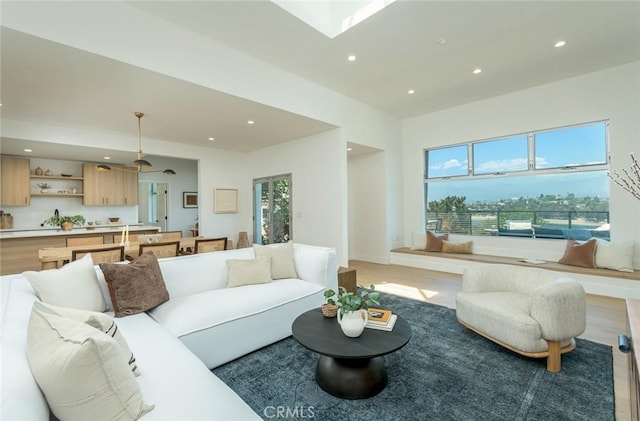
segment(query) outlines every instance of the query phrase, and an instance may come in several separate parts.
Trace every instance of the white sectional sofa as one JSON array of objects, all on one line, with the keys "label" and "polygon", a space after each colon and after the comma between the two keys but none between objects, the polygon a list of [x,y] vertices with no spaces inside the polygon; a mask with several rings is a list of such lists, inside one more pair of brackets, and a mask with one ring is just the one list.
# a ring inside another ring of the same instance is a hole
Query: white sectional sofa
[{"label": "white sectional sofa", "polygon": [[[334,249],[298,244],[293,244],[293,258],[298,278],[275,280],[269,283],[227,288],[227,259],[255,259],[254,249],[250,248],[163,259],[158,261],[171,299],[148,312],[114,319],[135,356],[141,375],[136,378],[146,403],[155,405],[154,409],[142,416],[142,420],[249,420],[262,418],[209,370],[290,335],[292,322],[302,312],[321,305],[325,288],[337,289],[337,263]],[[2,292],[0,331],[0,347],[2,354],[2,373],[1,384],[2,408],[0,417],[3,421],[22,420],[48,420],[50,415],[48,405],[33,376],[26,356],[27,328],[33,303],[37,298],[29,283],[22,274],[0,276]],[[105,301],[111,309],[111,299],[102,273],[96,265],[96,270]]]}]

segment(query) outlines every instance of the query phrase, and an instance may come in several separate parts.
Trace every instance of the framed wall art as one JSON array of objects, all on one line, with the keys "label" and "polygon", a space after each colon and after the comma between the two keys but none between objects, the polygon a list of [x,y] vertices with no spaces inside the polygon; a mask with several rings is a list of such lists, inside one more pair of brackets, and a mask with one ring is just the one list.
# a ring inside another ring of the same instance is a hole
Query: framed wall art
[{"label": "framed wall art", "polygon": [[238,213],[237,196],[237,189],[215,189],[214,194],[214,213],[218,214],[225,213]]},{"label": "framed wall art", "polygon": [[183,208],[197,208],[198,206],[198,197],[197,192],[183,192]]}]

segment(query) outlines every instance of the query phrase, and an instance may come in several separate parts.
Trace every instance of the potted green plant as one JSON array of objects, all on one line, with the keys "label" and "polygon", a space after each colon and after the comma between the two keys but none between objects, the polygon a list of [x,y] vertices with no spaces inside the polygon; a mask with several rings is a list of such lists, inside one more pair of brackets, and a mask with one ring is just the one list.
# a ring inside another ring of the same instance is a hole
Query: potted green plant
[{"label": "potted green plant", "polygon": [[39,183],[36,185],[40,188],[40,192],[43,193],[47,193],[49,188],[53,187],[51,185],[45,182],[41,183]]},{"label": "potted green plant", "polygon": [[329,318],[336,317],[338,308],[336,302],[333,298],[336,294],[334,290],[330,289],[326,289],[324,293],[324,298],[325,296],[326,301],[321,307],[322,312],[324,316]]},{"label": "potted green plant", "polygon": [[368,289],[360,286],[355,292],[348,292],[344,287],[340,287],[336,303],[338,307],[338,321],[344,334],[350,337],[357,337],[361,335],[368,320],[368,314],[367,310],[370,306],[379,305],[378,299],[380,294],[375,291],[375,287],[372,283]]},{"label": "potted green plant", "polygon": [[71,230],[74,225],[83,225],[86,221],[84,217],[80,215],[76,215],[72,216],[53,216],[45,220],[43,223],[48,225],[55,226],[60,226],[64,230]]}]

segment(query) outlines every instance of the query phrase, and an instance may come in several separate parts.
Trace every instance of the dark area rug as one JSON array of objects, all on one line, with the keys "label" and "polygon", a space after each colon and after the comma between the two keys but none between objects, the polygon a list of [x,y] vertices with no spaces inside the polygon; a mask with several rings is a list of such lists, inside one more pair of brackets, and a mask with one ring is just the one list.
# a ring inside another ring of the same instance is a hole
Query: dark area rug
[{"label": "dark area rug", "polygon": [[562,356],[562,370],[559,374],[546,372],[546,360],[521,357],[467,330],[456,321],[455,310],[386,294],[381,297],[381,307],[388,308],[403,316],[412,325],[413,335],[408,345],[395,353],[385,356],[389,380],[387,387],[375,397],[362,400],[345,400],[334,397],[318,387],[315,381],[315,367],[318,356],[300,345],[291,337],[212,370],[264,419],[300,419],[357,421],[400,420],[614,420],[612,347],[577,339],[577,349]]}]

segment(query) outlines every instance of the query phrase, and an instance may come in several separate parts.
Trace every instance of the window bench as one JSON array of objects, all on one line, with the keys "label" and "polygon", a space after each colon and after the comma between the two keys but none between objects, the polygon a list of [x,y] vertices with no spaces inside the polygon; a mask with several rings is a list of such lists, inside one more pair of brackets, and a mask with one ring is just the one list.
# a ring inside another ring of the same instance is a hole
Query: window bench
[{"label": "window bench", "polygon": [[465,268],[482,264],[507,264],[540,268],[566,274],[580,281],[588,293],[623,298],[633,298],[640,299],[640,270],[631,273],[599,268],[586,268],[566,265],[551,261],[547,261],[543,264],[530,264],[522,261],[522,258],[476,254],[457,254],[434,252],[427,252],[420,250],[412,250],[407,247],[390,250],[390,263],[452,273],[462,273]]}]

